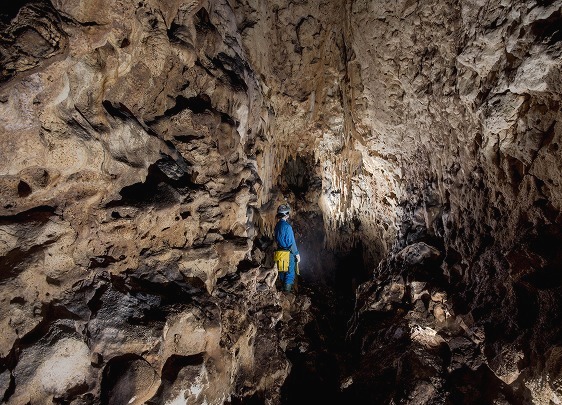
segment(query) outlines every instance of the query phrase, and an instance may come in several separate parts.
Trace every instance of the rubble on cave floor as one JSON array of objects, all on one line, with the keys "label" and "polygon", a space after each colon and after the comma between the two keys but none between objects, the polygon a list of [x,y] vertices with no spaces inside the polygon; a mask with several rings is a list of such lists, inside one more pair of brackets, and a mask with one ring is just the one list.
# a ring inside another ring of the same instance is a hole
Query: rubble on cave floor
[{"label": "rubble on cave floor", "polygon": [[[281,391],[281,399],[283,404],[307,403],[321,401],[329,403],[340,395],[341,376],[345,374],[345,367],[348,355],[346,351],[345,338],[347,327],[352,308],[349,300],[337,295],[333,289],[323,284],[302,282],[297,294],[284,295],[284,301],[289,304],[287,309],[293,318],[288,323],[282,334],[287,335],[288,344],[285,350],[287,356],[291,364],[291,371]],[[302,317],[303,309],[307,312],[308,316]]]},{"label": "rubble on cave floor", "polygon": [[381,264],[371,279],[359,286],[354,297],[347,297],[328,285],[302,282],[298,294],[282,294],[284,350],[291,364],[291,370],[281,391],[282,404],[308,403],[315,401],[346,403],[463,404],[524,404],[525,392],[516,385],[509,385],[519,377],[518,361],[522,355],[513,345],[503,344],[505,361],[500,365],[489,361],[486,356],[487,345],[485,329],[476,323],[472,314],[456,313],[452,294],[438,269],[440,264],[438,251],[425,244],[413,245]]}]

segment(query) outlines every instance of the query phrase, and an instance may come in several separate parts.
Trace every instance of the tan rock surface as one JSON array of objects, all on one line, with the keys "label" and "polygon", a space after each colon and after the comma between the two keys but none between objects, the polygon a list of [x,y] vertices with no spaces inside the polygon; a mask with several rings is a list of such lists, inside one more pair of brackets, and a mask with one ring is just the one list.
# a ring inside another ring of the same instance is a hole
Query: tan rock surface
[{"label": "tan rock surface", "polygon": [[[269,255],[276,205],[287,202],[293,207],[298,240],[302,241],[303,277],[329,284],[348,280],[356,300],[348,342],[357,361],[339,385],[340,400],[385,403],[455,403],[462,394],[480,403],[560,403],[559,345],[562,334],[560,312],[560,246],[562,99],[562,1],[365,1],[151,0],[55,1],[19,2],[0,11],[0,388],[4,403],[143,403],[220,403],[249,400],[280,403],[281,387],[292,369],[286,355],[292,350],[320,357],[312,342],[300,342],[314,308],[306,298],[278,295]],[[355,264],[345,271],[335,268],[339,258],[353,251],[368,265],[366,275]],[[373,390],[374,377],[396,389]]]}]

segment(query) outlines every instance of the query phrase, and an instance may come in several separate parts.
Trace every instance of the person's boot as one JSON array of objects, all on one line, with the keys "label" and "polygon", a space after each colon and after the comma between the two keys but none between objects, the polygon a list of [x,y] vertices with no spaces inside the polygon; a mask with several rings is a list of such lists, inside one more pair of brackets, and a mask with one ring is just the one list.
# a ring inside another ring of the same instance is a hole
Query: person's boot
[{"label": "person's boot", "polygon": [[286,284],[284,287],[284,292],[287,293],[291,293],[292,291],[292,284]]}]

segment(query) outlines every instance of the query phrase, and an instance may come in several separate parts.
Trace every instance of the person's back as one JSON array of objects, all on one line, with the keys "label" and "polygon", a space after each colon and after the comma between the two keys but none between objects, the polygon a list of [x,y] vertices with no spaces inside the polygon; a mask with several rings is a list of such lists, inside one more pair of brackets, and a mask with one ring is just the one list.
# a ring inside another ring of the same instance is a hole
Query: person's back
[{"label": "person's back", "polygon": [[300,260],[300,255],[296,243],[292,227],[287,221],[289,217],[290,207],[284,204],[279,207],[277,215],[278,221],[275,227],[274,232],[277,248],[274,259],[277,265],[279,273],[279,278],[283,286],[283,290],[287,292],[291,292],[295,277],[295,269],[296,265]]},{"label": "person's back", "polygon": [[280,249],[286,250],[290,250],[291,246],[295,244],[294,233],[291,225],[287,221],[283,219],[279,219],[275,227],[275,235],[277,244]]}]

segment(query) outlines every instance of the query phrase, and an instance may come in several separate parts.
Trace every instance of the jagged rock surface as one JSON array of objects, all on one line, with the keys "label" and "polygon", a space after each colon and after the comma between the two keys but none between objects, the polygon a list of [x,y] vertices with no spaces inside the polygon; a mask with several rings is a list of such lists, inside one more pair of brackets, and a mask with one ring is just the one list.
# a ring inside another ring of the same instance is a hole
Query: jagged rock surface
[{"label": "jagged rock surface", "polygon": [[[281,386],[290,379],[291,363],[312,372],[314,361],[334,363],[311,337],[315,300],[278,295],[271,266],[270,240],[276,204],[288,201],[294,208],[298,240],[302,240],[303,278],[336,287],[347,297],[361,281],[346,345],[352,358],[339,357],[327,393],[344,401],[388,403],[562,403],[560,210],[561,206],[562,1],[372,1],[144,0],[140,2],[37,0],[4,5],[0,11],[0,329],[0,395],[5,403],[238,403],[251,400],[272,403],[293,399]],[[353,249],[373,271],[366,275],[357,263],[338,270],[337,265]]]},{"label": "jagged rock surface", "polygon": [[220,403],[260,391],[273,404],[290,366],[273,331],[282,314],[273,285],[275,274],[251,260],[252,217],[247,215],[258,195],[253,186],[259,186],[254,149],[255,138],[268,123],[268,111],[253,72],[248,68],[228,18],[212,22],[208,13],[232,14],[226,4],[201,2],[83,2],[30,2],[3,19],[1,111],[3,159],[1,166],[1,322],[2,396],[7,403],[163,403],[177,401]]}]

